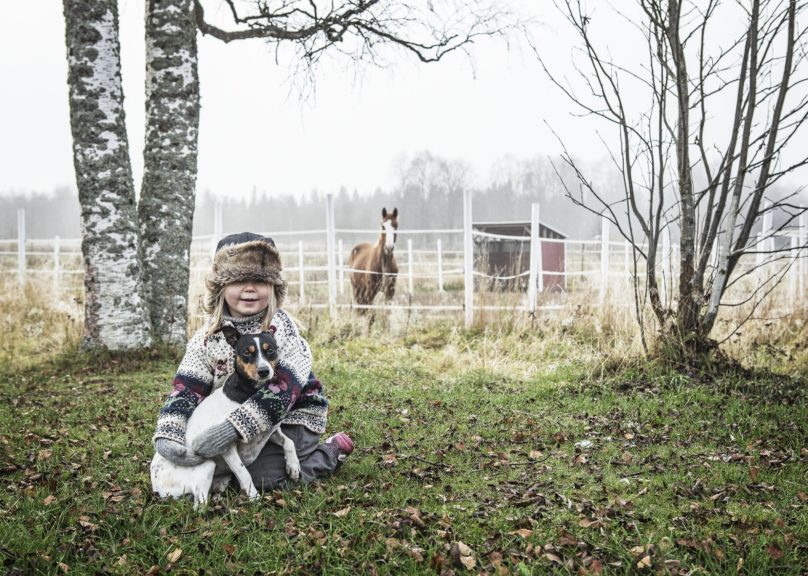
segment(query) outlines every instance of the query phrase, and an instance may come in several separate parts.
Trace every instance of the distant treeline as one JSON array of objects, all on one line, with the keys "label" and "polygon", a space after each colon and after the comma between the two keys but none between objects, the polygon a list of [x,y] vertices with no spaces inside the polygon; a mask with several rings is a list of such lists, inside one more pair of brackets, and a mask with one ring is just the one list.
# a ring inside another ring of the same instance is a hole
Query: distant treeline
[{"label": "distant treeline", "polygon": [[[495,166],[486,186],[474,185],[470,169],[461,161],[450,161],[424,151],[402,164],[398,181],[393,190],[378,189],[370,195],[340,188],[334,189],[336,226],[340,228],[375,229],[380,221],[382,207],[399,209],[400,228],[418,229],[461,228],[463,216],[463,189],[472,188],[474,221],[530,221],[530,203],[540,202],[542,222],[573,238],[589,238],[600,232],[597,218],[568,200],[550,163],[543,159],[527,160],[504,159]],[[285,195],[272,195],[255,190],[249,198],[237,199],[218,196],[207,190],[197,194],[194,221],[194,236],[213,233],[215,202],[221,201],[224,233],[242,230],[270,232],[325,228],[326,192],[314,191],[301,198]],[[28,238],[78,238],[80,234],[80,209],[76,191],[62,187],[49,194],[39,193],[0,197],[0,238],[15,238],[17,234],[17,208],[25,208]]]}]

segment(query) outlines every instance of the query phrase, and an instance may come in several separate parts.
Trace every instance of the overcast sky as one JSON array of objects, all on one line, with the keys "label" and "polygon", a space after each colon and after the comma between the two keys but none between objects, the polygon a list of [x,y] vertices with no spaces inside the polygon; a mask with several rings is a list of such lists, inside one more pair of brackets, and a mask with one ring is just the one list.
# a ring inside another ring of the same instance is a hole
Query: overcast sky
[{"label": "overcast sky", "polygon": [[[509,48],[502,42],[481,42],[475,49],[475,67],[460,53],[438,64],[422,65],[402,54],[393,69],[362,68],[358,77],[350,66],[320,68],[314,97],[302,102],[288,86],[288,70],[276,64],[270,47],[259,41],[225,43],[200,37],[201,120],[198,190],[231,195],[249,194],[254,186],[271,194],[338,190],[341,185],[364,194],[393,185],[401,159],[426,149],[444,157],[468,160],[479,180],[485,180],[494,161],[508,154],[524,159],[559,149],[543,121],[565,115],[569,106],[543,79],[537,63],[528,48]],[[34,2],[4,2],[0,10],[0,72],[5,88],[0,93],[0,194],[26,190],[49,191],[60,184],[75,187],[70,141],[62,3],[57,0],[38,0]],[[144,0],[121,0],[119,5],[127,124],[136,184],[142,175],[144,51],[143,30]],[[541,32],[543,39],[556,33],[554,26],[545,24]]]},{"label": "overcast sky", "polygon": [[[341,185],[364,194],[394,186],[401,161],[425,149],[447,158],[468,161],[479,184],[487,181],[493,163],[508,155],[521,159],[557,154],[561,148],[546,123],[563,136],[569,150],[580,158],[595,161],[605,158],[604,149],[593,132],[593,121],[574,117],[572,104],[545,78],[529,46],[508,46],[502,41],[481,42],[474,47],[474,65],[460,53],[436,64],[422,65],[403,53],[389,68],[362,67],[357,75],[353,66],[336,64],[319,69],[314,97],[302,102],[288,85],[289,70],[275,63],[273,50],[261,41],[226,43],[200,36],[199,51],[202,111],[200,124],[198,189],[220,195],[245,196],[255,188],[260,192],[301,195],[313,190],[337,192]],[[33,2],[3,2],[0,11],[0,73],[5,88],[0,92],[0,195],[16,191],[51,191],[56,185],[75,188],[69,122],[63,13],[60,0],[37,0]],[[125,102],[128,131],[136,187],[140,186],[144,124],[144,0],[119,0]],[[549,0],[512,0],[523,13],[538,20],[532,34],[544,58],[557,74],[569,71],[571,58],[570,35]],[[638,63],[638,45],[625,41],[638,30],[611,15],[607,4],[595,1],[593,18],[617,61]],[[217,2],[207,0],[208,16],[216,18]],[[713,36],[729,26],[723,21]]]}]

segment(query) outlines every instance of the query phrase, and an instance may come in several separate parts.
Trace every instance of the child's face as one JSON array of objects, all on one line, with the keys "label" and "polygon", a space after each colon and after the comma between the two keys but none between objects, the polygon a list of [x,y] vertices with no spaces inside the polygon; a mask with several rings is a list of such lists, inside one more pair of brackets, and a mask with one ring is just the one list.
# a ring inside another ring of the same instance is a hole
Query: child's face
[{"label": "child's face", "polygon": [[231,315],[235,317],[243,317],[255,315],[263,310],[268,306],[270,285],[264,283],[251,281],[228,284],[224,289],[224,298]]}]

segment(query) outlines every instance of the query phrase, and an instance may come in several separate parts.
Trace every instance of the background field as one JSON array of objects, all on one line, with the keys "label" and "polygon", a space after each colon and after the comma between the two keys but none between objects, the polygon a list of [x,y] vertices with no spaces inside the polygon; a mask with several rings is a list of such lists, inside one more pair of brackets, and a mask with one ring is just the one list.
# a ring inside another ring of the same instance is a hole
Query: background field
[{"label": "background field", "polygon": [[7,573],[136,574],[152,573],[419,574],[453,573],[540,574],[551,572],[575,574],[803,574],[808,564],[808,486],[805,313],[752,326],[726,347],[746,368],[681,372],[639,358],[629,316],[579,305],[572,314],[546,315],[531,321],[515,316],[486,317],[475,330],[461,330],[455,318],[415,317],[402,312],[379,316],[369,335],[363,319],[344,313],[335,324],[309,310],[298,311],[332,404],[328,432],[348,430],[358,448],[337,475],[321,484],[265,494],[260,502],[249,502],[232,491],[198,514],[189,502],[162,502],[151,495],[148,470],[154,421],[180,357],[174,354],[88,356],[79,352],[80,318],[66,303],[54,308],[48,296],[29,283],[23,303],[5,293],[0,308],[7,331],[1,342],[5,369],[0,376],[0,518],[0,553]]}]

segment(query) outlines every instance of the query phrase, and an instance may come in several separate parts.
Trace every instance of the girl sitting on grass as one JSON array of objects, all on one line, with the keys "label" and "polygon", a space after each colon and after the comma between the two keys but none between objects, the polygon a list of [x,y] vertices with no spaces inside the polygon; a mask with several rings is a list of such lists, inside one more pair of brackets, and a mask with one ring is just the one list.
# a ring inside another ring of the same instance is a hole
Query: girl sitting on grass
[{"label": "girl sitting on grass", "polygon": [[[247,232],[227,236],[218,243],[211,272],[206,279],[207,292],[204,306],[209,318],[190,340],[173,382],[173,390],[160,411],[154,440],[156,451],[175,464],[191,466],[220,454],[236,441],[246,442],[282,421],[282,431],[294,442],[300,462],[300,481],[306,483],[331,475],[353,449],[353,442],[345,432],[338,432],[321,444],[319,439],[326,429],[328,403],[320,383],[311,371],[312,359],[310,348],[292,320],[281,308],[288,286],[281,276],[282,267],[279,254],[271,238]],[[230,325],[243,334],[266,331],[273,327],[279,358],[274,377],[264,390],[259,391],[221,422],[210,422],[210,428],[187,446],[185,440],[186,425],[196,406],[215,389],[223,385],[234,369],[234,352],[219,328]],[[247,468],[257,489],[283,487],[288,483],[283,448],[268,441],[262,452]]]}]

